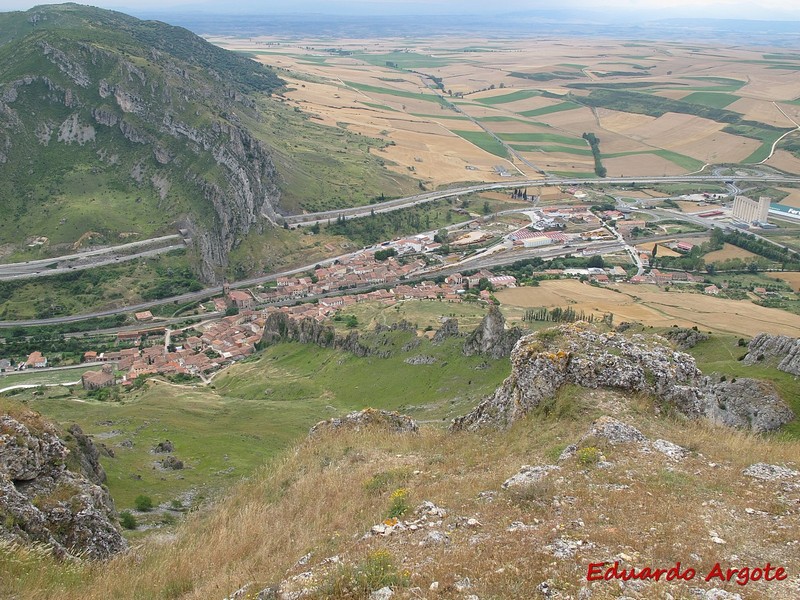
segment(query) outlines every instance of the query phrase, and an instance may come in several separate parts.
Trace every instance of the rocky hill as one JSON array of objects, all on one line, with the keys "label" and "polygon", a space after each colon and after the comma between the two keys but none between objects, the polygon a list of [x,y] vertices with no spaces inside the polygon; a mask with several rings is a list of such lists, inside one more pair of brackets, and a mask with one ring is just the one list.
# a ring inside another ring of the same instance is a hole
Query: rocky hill
[{"label": "rocky hill", "polygon": [[33,236],[46,236],[52,244],[71,244],[89,230],[108,243],[119,243],[121,236],[175,233],[179,227],[190,230],[204,280],[219,279],[231,249],[250,231],[274,221],[280,196],[278,176],[269,149],[253,135],[245,120],[258,118],[254,98],[275,92],[283,83],[271,70],[244,57],[215,47],[187,30],[152,21],[142,21],[120,13],[71,4],[37,7],[23,13],[0,13],[0,189],[8,218],[0,226],[0,241],[20,245]]},{"label": "rocky hill", "polygon": [[[66,599],[136,598],[301,599],[439,599],[542,598],[554,600],[666,599],[679,600],[794,600],[800,592],[800,552],[796,533],[800,527],[800,445],[796,440],[752,432],[770,430],[792,415],[760,380],[702,376],[693,359],[658,336],[607,331],[581,322],[543,330],[520,339],[511,354],[512,373],[494,394],[451,430],[394,412],[367,409],[317,423],[306,438],[239,485],[215,505],[191,514],[174,532],[154,534],[99,569],[88,563],[68,563],[0,541],[0,566],[9,573],[8,595],[20,599],[54,597]],[[78,429],[69,431],[69,454],[51,427],[18,411],[3,418],[0,455],[4,458],[3,523],[18,542],[52,538],[64,548],[113,538],[109,524],[82,538],[57,538],[63,525],[104,511],[85,503],[103,488],[73,491],[77,469],[101,479],[93,446]],[[294,340],[355,352],[331,330],[275,317],[263,342]],[[413,335],[405,322],[372,337]],[[103,557],[122,547],[109,542],[94,554]],[[449,322],[445,337],[456,336],[455,322]],[[445,340],[457,354],[462,340]],[[36,508],[43,516],[21,521]],[[680,571],[681,577],[665,577],[670,569]]]},{"label": "rocky hill", "polygon": [[498,308],[492,303],[487,314],[476,329],[466,339],[463,349],[464,354],[468,356],[479,354],[487,355],[493,358],[501,358],[509,356],[516,343],[523,334],[522,330],[516,327],[506,330],[504,317]]},{"label": "rocky hill", "polygon": [[[53,597],[65,599],[137,598],[286,599],[553,599],[794,600],[800,591],[800,551],[797,546],[800,491],[800,448],[796,441],[780,441],[657,411],[647,398],[617,389],[566,386],[547,407],[539,406],[508,429],[454,434],[392,413],[366,411],[319,423],[307,439],[243,483],[215,507],[192,515],[173,535],[154,535],[101,569],[58,564],[48,557],[11,551],[9,594],[18,599]],[[683,578],[663,576],[670,569],[679,569]],[[0,544],[0,560],[10,552]],[[729,581],[726,569],[738,569]],[[32,583],[28,572],[40,573]],[[651,574],[662,569],[658,582]]]},{"label": "rocky hill", "polygon": [[48,545],[59,558],[79,556],[103,560],[125,549],[127,545],[116,523],[116,514],[113,501],[104,486],[105,473],[99,463],[99,453],[90,439],[75,425],[65,435],[35,413],[24,411],[14,416],[0,415],[0,541],[30,544],[34,542]]},{"label": "rocky hill", "polygon": [[511,355],[512,373],[492,397],[486,399],[472,412],[456,420],[452,428],[474,430],[486,427],[507,427],[539,405],[555,396],[562,386],[573,384],[588,388],[611,388],[651,395],[671,407],[692,418],[704,417],[723,424],[762,432],[776,429],[794,418],[794,414],[768,382],[742,378],[729,381],[723,377],[703,376],[690,355],[674,350],[662,337],[637,334],[629,336],[616,332],[604,332],[587,323],[580,322],[538,332],[519,339]]}]

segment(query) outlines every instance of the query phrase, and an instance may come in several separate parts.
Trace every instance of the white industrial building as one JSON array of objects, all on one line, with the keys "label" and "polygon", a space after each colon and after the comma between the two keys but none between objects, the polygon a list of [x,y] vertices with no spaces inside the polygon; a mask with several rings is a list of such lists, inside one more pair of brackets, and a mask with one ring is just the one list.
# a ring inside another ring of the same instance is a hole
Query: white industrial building
[{"label": "white industrial building", "polygon": [[551,238],[544,236],[539,236],[537,237],[528,238],[523,240],[523,246],[526,248],[533,248],[546,246],[551,244],[554,242]]},{"label": "white industrial building", "polygon": [[770,198],[764,196],[760,197],[758,201],[753,200],[745,196],[738,196],[734,199],[733,210],[733,217],[746,223],[751,223],[755,221],[766,222],[770,208]]}]

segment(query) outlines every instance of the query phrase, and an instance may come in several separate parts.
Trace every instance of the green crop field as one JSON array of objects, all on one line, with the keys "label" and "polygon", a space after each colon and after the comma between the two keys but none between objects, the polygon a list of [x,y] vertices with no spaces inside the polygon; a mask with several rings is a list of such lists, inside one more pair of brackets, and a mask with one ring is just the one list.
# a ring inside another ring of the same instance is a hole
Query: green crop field
[{"label": "green crop field", "polygon": [[392,66],[401,69],[438,68],[451,65],[454,61],[444,58],[438,57],[412,52],[406,52],[396,51],[390,53],[380,54],[360,53],[351,55],[351,57],[379,67]]},{"label": "green crop field", "polygon": [[785,130],[764,129],[757,127],[745,125],[730,125],[723,128],[723,132],[739,135],[762,141],[762,145],[742,162],[745,163],[757,163],[763,161],[769,156],[772,146],[785,132]]},{"label": "green crop field", "polygon": [[400,112],[384,104],[365,102],[362,101],[361,104],[380,110],[383,110],[393,112]]},{"label": "green crop field", "polygon": [[415,116],[424,118],[435,119],[456,120],[469,121],[468,117],[455,114],[425,114],[411,113]]},{"label": "green crop field", "polygon": [[519,114],[526,117],[534,117],[559,112],[577,109],[582,107],[580,105],[573,102],[566,101],[561,103],[532,110],[520,112]]},{"label": "green crop field", "polygon": [[684,102],[699,104],[715,108],[724,108],[741,98],[733,94],[697,91],[690,94],[680,99]]},{"label": "green crop field", "polygon": [[587,142],[579,137],[570,137],[558,134],[544,133],[499,133],[498,136],[505,141],[510,142],[534,143],[539,142],[573,145],[583,147],[588,147]]},{"label": "green crop field", "polygon": [[695,91],[728,92],[735,92],[742,88],[748,82],[731,78],[708,76],[686,76],[681,79],[704,82],[706,82],[713,85],[702,87],[694,87],[690,88]]},{"label": "green crop field", "polygon": [[519,90],[507,94],[477,99],[477,102],[487,105],[503,104],[535,97],[541,95],[541,92],[536,90]]},{"label": "green crop field", "polygon": [[438,96],[431,94],[427,94],[421,93],[382,87],[348,81],[344,83],[348,86],[358,90],[370,93],[381,94],[412,99],[421,100],[441,104],[441,100]]},{"label": "green crop field", "polygon": [[504,145],[487,133],[482,131],[478,132],[470,131],[450,130],[455,134],[474,144],[484,150],[499,157],[504,158],[508,158],[508,152]]},{"label": "green crop field", "polygon": [[699,170],[704,165],[703,161],[671,151],[663,149],[657,150],[623,152],[619,153],[603,154],[603,158],[612,158],[647,154],[651,154],[659,156],[691,172]]},{"label": "green crop field", "polygon": [[564,153],[583,156],[592,156],[592,151],[587,148],[580,148],[568,146],[550,145],[538,145],[516,144],[511,144],[511,147],[516,150],[522,152],[535,152],[558,153]]}]

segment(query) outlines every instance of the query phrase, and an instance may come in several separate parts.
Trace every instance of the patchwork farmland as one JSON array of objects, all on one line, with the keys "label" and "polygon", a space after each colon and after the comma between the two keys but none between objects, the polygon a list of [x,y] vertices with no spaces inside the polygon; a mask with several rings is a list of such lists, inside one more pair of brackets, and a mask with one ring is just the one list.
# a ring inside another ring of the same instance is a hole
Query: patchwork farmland
[{"label": "patchwork farmland", "polygon": [[516,176],[534,178],[546,174],[581,177],[595,176],[596,163],[584,132],[598,137],[600,161],[609,176],[679,175],[698,171],[708,164],[764,164],[799,175],[800,159],[788,133],[797,129],[800,121],[800,79],[786,75],[800,68],[800,59],[740,48],[716,48],[713,53],[698,47],[664,41],[651,46],[609,41],[572,40],[569,44],[537,41],[535,47],[523,40],[484,40],[466,49],[456,37],[427,40],[340,40],[335,43],[311,39],[284,41],[260,38],[243,40],[227,38],[210,40],[278,68],[290,84],[283,100],[315,121],[386,141],[384,147],[372,149],[392,171],[415,176],[431,187],[469,181],[497,181]]}]

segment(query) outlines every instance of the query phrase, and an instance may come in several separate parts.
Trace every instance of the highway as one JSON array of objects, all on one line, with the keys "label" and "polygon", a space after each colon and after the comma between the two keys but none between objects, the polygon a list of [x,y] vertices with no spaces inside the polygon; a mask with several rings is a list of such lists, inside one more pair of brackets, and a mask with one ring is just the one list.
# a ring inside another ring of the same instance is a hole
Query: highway
[{"label": "highway", "polygon": [[[80,270],[157,255],[185,247],[180,235],[173,234],[165,236],[118,245],[53,257],[22,262],[0,264],[0,280],[8,280],[32,277],[39,277]],[[181,241],[177,244],[168,242]]]},{"label": "highway", "polygon": [[800,177],[792,177],[768,174],[740,176],[726,176],[714,174],[706,175],[672,176],[636,178],[630,177],[581,179],[567,178],[548,178],[517,180],[475,185],[424,193],[365,206],[288,216],[282,217],[289,226],[308,226],[318,223],[322,224],[339,218],[350,219],[368,216],[372,214],[385,213],[456,196],[486,191],[494,191],[521,187],[549,185],[564,185],[579,186],[589,184],[622,185],[640,184],[695,183],[757,182],[778,184],[793,183],[800,183]]},{"label": "highway", "polygon": [[[787,177],[767,174],[734,176],[713,175],[699,175],[635,178],[628,177],[597,179],[535,179],[483,184],[420,194],[368,206],[285,217],[287,223],[306,225],[337,218],[341,215],[349,219],[381,212],[386,212],[437,200],[475,192],[545,185],[581,185],[590,184],[622,185],[641,184],[731,182],[735,181],[781,183],[800,183],[800,177]],[[129,306],[122,306],[90,313],[49,318],[14,321],[0,321],[0,328],[48,325],[77,322],[95,318],[146,310],[163,304],[174,303],[179,304],[203,300],[222,293],[222,286],[211,286],[202,290]],[[337,260],[355,255],[364,251],[360,250],[354,253],[344,254],[292,269],[231,283],[231,288],[245,288],[276,280],[280,277],[291,276],[311,270],[317,265],[328,266]],[[510,257],[504,253],[499,256],[494,255],[465,265],[457,265],[452,271],[508,264],[526,257],[522,254],[512,253]],[[686,214],[675,214],[674,217],[692,221],[709,228],[715,226],[704,220],[688,219]],[[681,237],[680,234],[639,239],[638,243]],[[617,241],[618,249],[634,254],[624,242]],[[59,259],[55,258],[47,262],[51,264]],[[563,254],[574,253],[573,248]],[[637,260],[637,265],[641,272],[641,266]]]},{"label": "highway", "polygon": [[[536,257],[551,258],[579,253],[584,249],[594,253],[608,253],[626,250],[630,247],[625,242],[614,241],[612,242],[590,242],[577,246],[527,249],[486,255],[479,258],[469,257],[453,265],[440,266],[409,278],[401,283],[410,283],[443,275],[447,275],[466,270],[473,270],[511,264],[517,261]],[[0,329],[6,328],[51,325],[77,322],[124,313],[138,312],[160,305],[171,303],[183,304],[192,301],[201,301],[222,293],[222,286],[213,286],[199,291],[168,298],[130,306],[125,306],[89,313],[42,319],[11,321],[0,321]],[[243,280],[231,285],[232,288],[250,287],[284,277],[313,270],[316,265],[328,266],[337,260],[362,253],[363,249],[353,253],[324,260],[317,263],[247,280]],[[300,299],[307,302],[317,298],[346,294],[359,293],[379,286],[371,285],[341,291],[337,290],[321,295]],[[694,236],[698,233],[685,234],[661,235],[636,240],[637,244]],[[141,324],[140,328],[163,326],[180,322],[195,317],[191,316]],[[115,331],[137,329],[136,326],[127,325],[121,328],[105,330],[101,333],[111,333]],[[299,300],[293,299],[270,304],[270,306],[281,306],[294,304]],[[208,313],[201,318],[209,318],[220,313]]]}]

